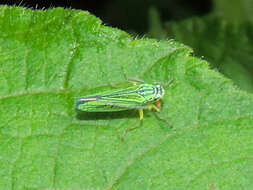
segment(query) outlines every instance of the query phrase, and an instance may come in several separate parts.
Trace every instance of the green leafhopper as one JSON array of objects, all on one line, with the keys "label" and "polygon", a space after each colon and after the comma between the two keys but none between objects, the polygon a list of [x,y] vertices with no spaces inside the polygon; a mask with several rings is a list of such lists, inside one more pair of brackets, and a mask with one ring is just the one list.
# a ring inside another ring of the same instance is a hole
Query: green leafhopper
[{"label": "green leafhopper", "polygon": [[152,103],[158,102],[163,96],[165,92],[164,88],[160,85],[146,84],[136,85],[131,87],[114,90],[104,92],[79,98],[76,99],[76,109],[86,112],[110,112],[127,110],[134,109],[139,109],[140,120],[144,119],[143,118],[143,109],[154,109],[159,112],[161,110]]}]

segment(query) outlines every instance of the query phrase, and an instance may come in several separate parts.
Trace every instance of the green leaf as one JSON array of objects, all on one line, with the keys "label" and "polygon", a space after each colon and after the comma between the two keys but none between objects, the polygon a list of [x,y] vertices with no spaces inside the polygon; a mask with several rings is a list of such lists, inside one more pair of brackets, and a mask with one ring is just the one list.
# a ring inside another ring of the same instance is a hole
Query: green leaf
[{"label": "green leaf", "polygon": [[[157,41],[150,39],[133,40],[127,33],[113,28],[101,25],[101,21],[87,12],[60,8],[43,11],[37,11],[16,7],[1,6],[0,11],[0,159],[0,189],[208,189],[212,188],[223,189],[250,189],[253,185],[252,141],[253,129],[253,96],[235,88],[231,80],[208,68],[208,62],[191,56],[191,49],[174,41]],[[166,87],[166,95],[163,100],[161,113],[145,110],[144,120],[140,123],[137,111],[106,113],[89,117],[79,116],[74,107],[74,98],[94,92],[110,88],[112,84],[126,84],[125,76],[141,78],[147,82],[165,82],[174,77],[173,85]],[[173,128],[168,127],[167,121],[172,124]]]}]

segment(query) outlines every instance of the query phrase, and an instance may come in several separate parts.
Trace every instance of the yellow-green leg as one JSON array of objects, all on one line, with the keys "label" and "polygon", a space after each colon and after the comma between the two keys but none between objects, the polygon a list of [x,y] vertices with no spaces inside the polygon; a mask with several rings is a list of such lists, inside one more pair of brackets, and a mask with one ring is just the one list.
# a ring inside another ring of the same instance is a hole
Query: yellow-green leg
[{"label": "yellow-green leg", "polygon": [[139,109],[138,111],[139,111],[140,120],[143,120],[143,109]]},{"label": "yellow-green leg", "polygon": [[156,106],[154,104],[150,104],[150,108],[156,110],[154,111],[160,112],[160,109]]}]

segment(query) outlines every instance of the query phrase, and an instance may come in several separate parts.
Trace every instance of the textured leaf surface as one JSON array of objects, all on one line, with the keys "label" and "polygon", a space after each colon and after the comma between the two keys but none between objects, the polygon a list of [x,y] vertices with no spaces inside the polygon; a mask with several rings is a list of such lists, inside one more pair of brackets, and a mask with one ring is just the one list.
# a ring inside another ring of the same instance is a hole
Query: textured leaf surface
[{"label": "textured leaf surface", "polygon": [[[252,159],[253,111],[253,96],[235,88],[230,80],[210,69],[205,61],[191,56],[191,49],[173,41],[157,41],[149,39],[134,40],[126,33],[119,30],[101,25],[101,21],[88,13],[75,10],[53,9],[45,11],[34,11],[16,7],[1,6],[0,11],[0,150],[0,189],[152,189],[209,189],[214,187],[218,189],[239,189],[252,187],[253,167]],[[163,101],[161,114],[146,110],[142,124],[139,120],[137,111],[88,116],[77,113],[74,107],[74,98],[94,92],[112,88],[110,84],[126,84],[126,77],[137,77],[149,82],[165,82],[174,77],[174,83],[166,88],[166,94]],[[173,125],[172,130],[165,120]],[[127,130],[134,127],[137,129]]]}]

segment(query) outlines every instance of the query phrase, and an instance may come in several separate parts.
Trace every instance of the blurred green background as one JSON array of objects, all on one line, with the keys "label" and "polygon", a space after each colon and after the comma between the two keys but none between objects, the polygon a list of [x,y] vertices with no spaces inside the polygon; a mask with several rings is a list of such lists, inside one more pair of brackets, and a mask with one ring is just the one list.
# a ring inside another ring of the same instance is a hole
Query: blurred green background
[{"label": "blurred green background", "polygon": [[87,10],[101,19],[104,24],[124,30],[130,33],[135,38],[151,37],[159,40],[174,39],[193,48],[193,55],[207,60],[212,68],[222,73],[227,77],[233,80],[238,87],[249,92],[253,93],[253,27],[252,23],[253,17],[253,0],[164,0],[106,0],[96,1],[92,0],[84,1],[71,0],[59,1],[14,1],[9,0],[5,1],[1,1],[0,4],[17,5],[37,9],[44,9],[56,7],[62,7]]}]

